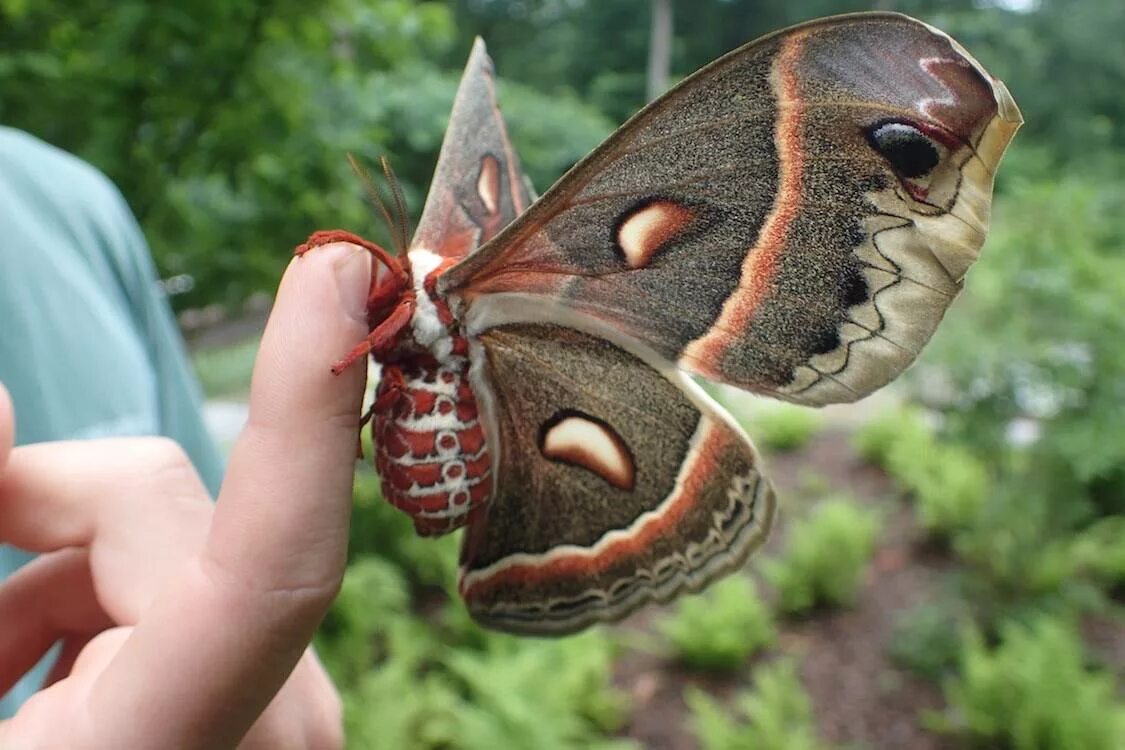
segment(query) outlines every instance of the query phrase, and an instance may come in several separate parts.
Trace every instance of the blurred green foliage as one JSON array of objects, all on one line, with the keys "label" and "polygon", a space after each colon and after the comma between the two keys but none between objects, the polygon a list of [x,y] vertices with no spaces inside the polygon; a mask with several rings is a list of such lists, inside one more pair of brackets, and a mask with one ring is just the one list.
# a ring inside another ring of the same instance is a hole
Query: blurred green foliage
[{"label": "blurred green foliage", "polygon": [[936,602],[927,602],[912,609],[898,614],[890,641],[887,645],[889,654],[897,663],[932,681],[938,680],[956,667],[962,647],[961,626],[967,619],[967,613],[956,611],[956,606],[947,600],[940,600]]},{"label": "blurred green foliage", "polygon": [[1068,622],[1043,617],[1028,625],[1008,624],[1001,629],[1000,643],[991,649],[977,633],[970,631],[965,640],[960,674],[945,685],[950,711],[934,723],[966,737],[974,746],[1023,750],[1114,750],[1125,746],[1125,705],[1120,701],[1111,675],[1087,669],[1080,636]]},{"label": "blurred green foliage", "polygon": [[692,713],[692,726],[703,750],[826,750],[826,744],[817,741],[811,703],[803,688],[793,661],[783,659],[761,667],[755,672],[753,688],[736,696],[733,714],[728,712],[699,688],[689,687],[684,696]]},{"label": "blurred green foliage", "polygon": [[712,586],[700,596],[684,598],[677,604],[674,614],[660,622],[659,629],[668,641],[677,659],[690,667],[718,671],[734,671],[743,667],[747,658],[776,640],[777,634],[769,606],[761,599],[752,580],[746,576],[735,574]]},{"label": "blurred green foliage", "polygon": [[969,528],[979,515],[992,490],[987,467],[968,447],[939,440],[919,412],[911,410],[884,414],[861,427],[854,437],[857,453],[885,469],[915,501],[919,523],[926,532],[936,539],[947,540],[958,530]]},{"label": "blurred green foliage", "polygon": [[[163,276],[186,275],[193,286],[172,300],[180,308],[219,303],[235,310],[255,291],[273,291],[291,248],[316,228],[348,227],[389,245],[344,157],[349,151],[369,165],[388,154],[413,212],[420,211],[471,36],[459,35],[452,7],[442,2],[336,0],[312,4],[286,0],[234,5],[223,0],[197,0],[189,5],[95,0],[83,3],[7,1],[0,3],[0,123],[21,127],[96,164],[120,186],[141,221]],[[610,132],[610,121],[572,95],[548,95],[526,85],[507,83],[501,89],[515,141],[533,179],[544,186]]]},{"label": "blurred green foliage", "polygon": [[202,349],[194,353],[192,359],[193,368],[206,397],[213,398],[244,396],[248,394],[253,365],[259,346],[259,339],[255,337],[230,346]]},{"label": "blurred green foliage", "polygon": [[1076,534],[1071,542],[1070,554],[1076,569],[1089,575],[1110,593],[1120,599],[1125,595],[1125,535],[1125,515],[1115,515],[1100,519]]},{"label": "blurred green foliage", "polygon": [[859,507],[850,498],[838,497],[822,501],[810,512],[809,516],[794,523],[786,532],[784,552],[778,557],[765,562],[764,571],[769,582],[776,589],[780,610],[791,614],[804,613],[821,606],[846,606],[856,602],[873,550],[880,523],[877,512]]},{"label": "blurred green foliage", "polygon": [[[973,619],[990,634],[1011,619],[1025,620],[1041,611],[1074,614],[1121,600],[1121,526],[1125,511],[1125,442],[1117,438],[1125,416],[1125,351],[1118,343],[1125,334],[1125,253],[1121,253],[1125,229],[1125,163],[1118,154],[1103,154],[1096,165],[1079,160],[1061,172],[1052,163],[1059,155],[1038,144],[1016,150],[1005,165],[1009,175],[995,207],[993,228],[980,263],[969,275],[966,295],[951,311],[922,364],[909,379],[942,427],[930,435],[930,445],[896,467],[896,456],[908,452],[892,439],[882,457],[870,435],[860,448],[883,463],[918,499],[919,514],[925,518],[925,488],[909,479],[945,456],[942,478],[956,477],[954,484],[932,477],[938,496],[952,487],[975,488],[973,503],[941,503],[948,512],[934,514],[963,566],[957,577],[960,595],[971,604]],[[924,445],[916,427],[905,427],[900,443]]]},{"label": "blurred green foliage", "polygon": [[[995,225],[986,249],[987,259],[968,277],[972,292],[952,311],[935,341],[932,360],[941,366],[950,396],[936,404],[946,416],[951,438],[965,444],[1003,473],[1004,484],[1018,491],[1053,496],[1060,523],[1079,523],[1096,515],[1125,512],[1125,441],[1110,438],[1125,418],[1125,348],[1118,345],[1125,333],[1121,302],[1125,297],[1125,253],[1120,252],[1125,230],[1125,160],[1109,154],[1098,167],[1059,173],[1041,166],[1033,153],[1012,160],[1015,176],[997,202]],[[1030,444],[1013,443],[1011,429],[1021,425],[1033,434]]]},{"label": "blurred green foliage", "polygon": [[896,471],[902,460],[894,455],[897,446],[901,441],[911,445],[917,445],[931,442],[932,430],[921,410],[913,408],[903,408],[896,410],[884,411],[872,417],[853,434],[852,443],[857,454],[864,459],[886,470],[893,476],[897,476]]},{"label": "blurred green foliage", "polygon": [[768,450],[781,453],[796,450],[806,445],[822,427],[823,421],[819,413],[809,408],[779,402],[775,403],[766,403],[756,402],[753,409],[741,410],[729,399],[725,402],[728,408],[733,407],[733,411],[744,425],[754,442]]}]

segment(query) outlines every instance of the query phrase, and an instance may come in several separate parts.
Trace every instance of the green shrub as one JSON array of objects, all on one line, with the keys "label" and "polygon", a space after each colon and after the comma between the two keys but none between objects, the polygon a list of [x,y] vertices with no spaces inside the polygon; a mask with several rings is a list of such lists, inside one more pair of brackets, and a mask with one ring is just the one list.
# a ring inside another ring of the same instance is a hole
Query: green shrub
[{"label": "green shrub", "polygon": [[[1102,155],[1092,167],[1064,170],[1052,166],[1011,181],[995,204],[994,225],[981,263],[969,274],[968,293],[952,309],[926,354],[931,369],[939,367],[952,395],[942,407],[948,432],[1001,473],[1004,484],[1089,515],[1125,514],[1125,440],[1115,439],[1125,418],[1125,316],[1121,313],[1125,290],[1125,255],[1121,252],[1125,226],[1125,182],[1120,181],[1121,160]],[[1008,430],[1014,419],[1036,425],[1034,441],[1013,446]]]},{"label": "green shrub", "polygon": [[977,523],[954,538],[954,551],[968,569],[955,578],[962,597],[972,605],[977,621],[990,636],[1004,619],[1025,617],[1039,611],[1062,613],[1094,608],[1100,605],[1101,598],[1091,580],[1091,571],[1083,571],[1072,530],[1058,520],[1059,505],[1045,495],[1005,488],[990,499]]},{"label": "green shrub", "polygon": [[990,650],[976,632],[969,632],[962,655],[960,676],[947,682],[945,692],[950,711],[938,723],[947,730],[957,732],[984,746],[1010,748],[1014,750],[1118,750],[1125,746],[1125,703],[1117,696],[1112,676],[1089,671],[1084,665],[1081,640],[1070,624],[1042,617],[1028,626],[1010,623],[1002,627],[1000,645]]},{"label": "green shrub", "polygon": [[773,643],[777,635],[770,611],[758,594],[754,582],[744,575],[736,574],[716,584],[699,596],[688,597],[680,601],[674,614],[660,623],[660,630],[670,643],[678,659],[689,666],[712,670],[732,670],[741,668],[748,657],[758,650]]},{"label": "green shrub", "polygon": [[989,474],[985,464],[966,447],[938,440],[921,413],[916,410],[904,410],[899,413],[888,413],[862,427],[857,433],[854,444],[858,453],[867,460],[885,469],[903,491],[913,496],[919,523],[931,537],[947,540],[957,532],[970,527],[977,519],[992,490]]},{"label": "green shrub", "polygon": [[383,498],[378,477],[373,470],[362,466],[356,473],[353,491],[354,502],[349,534],[349,558],[354,559],[367,555],[377,555],[398,565],[411,581],[443,587],[451,591],[456,584],[459,534],[453,534],[438,538],[423,538],[416,535],[410,517],[392,506]]},{"label": "green shrub", "polygon": [[342,691],[345,721],[346,747],[352,750],[365,750],[369,748],[408,748],[421,750],[456,747],[462,699],[456,688],[443,673],[420,673],[411,662],[399,659],[366,672],[355,689]]},{"label": "green shrub", "polygon": [[547,750],[625,750],[636,745],[607,736],[623,724],[626,706],[622,695],[610,686],[611,648],[607,637],[599,631],[564,640],[530,640],[490,635],[485,650],[444,648],[436,642],[427,642],[427,626],[417,621],[408,629],[397,629],[387,659],[363,675],[354,689],[344,691],[346,729],[349,748],[409,748],[413,750],[492,750],[496,748],[532,748]]},{"label": "green shrub", "polygon": [[1080,532],[1072,539],[1070,552],[1072,561],[1076,569],[1091,576],[1094,580],[1115,593],[1120,593],[1125,587],[1125,516],[1112,516],[1101,519]]},{"label": "green shrub", "polygon": [[703,750],[823,750],[825,746],[817,741],[810,702],[791,661],[785,660],[766,665],[756,671],[754,688],[736,697],[734,711],[730,713],[700,689],[693,687],[687,689],[685,697],[691,713],[691,724]]},{"label": "green shrub", "polygon": [[990,479],[986,468],[970,451],[961,446],[935,443],[928,452],[915,454],[916,462],[901,470],[900,481],[914,493],[918,522],[931,537],[947,540],[957,532],[974,525],[991,491]]},{"label": "green shrub", "polygon": [[925,678],[936,681],[956,667],[961,652],[961,636],[958,617],[949,605],[931,603],[922,605],[908,611],[897,619],[888,649],[891,657],[898,663]]},{"label": "green shrub", "polygon": [[417,538],[409,518],[382,500],[374,473],[364,468],[357,473],[350,562],[340,594],[317,635],[316,645],[344,700],[348,747],[381,747],[420,750],[476,750],[529,747],[559,750],[627,748],[632,744],[610,738],[626,718],[627,704],[610,680],[614,646],[605,631],[597,630],[564,640],[521,639],[485,631],[470,620],[460,599],[442,593],[454,591],[457,534],[438,540]]},{"label": "green shrub", "polygon": [[344,699],[348,747],[410,748],[414,750],[476,750],[529,747],[558,750],[627,748],[633,745],[608,738],[627,717],[627,701],[611,684],[613,649],[608,634],[598,630],[568,639],[548,640],[521,639],[475,629],[472,639],[450,639],[450,632],[411,610],[404,576],[388,561],[368,557],[350,564],[342,589],[317,638],[317,648]]},{"label": "green shrub", "polygon": [[930,442],[932,431],[920,410],[910,408],[883,412],[860,427],[855,433],[853,439],[853,447],[863,459],[892,473],[892,450],[903,443],[914,445],[926,445]]},{"label": "green shrub", "polygon": [[876,512],[858,507],[849,499],[839,498],[824,501],[814,508],[809,517],[796,523],[789,531],[784,553],[778,559],[768,561],[764,569],[768,580],[777,590],[780,608],[787,613],[800,613],[822,605],[850,605],[855,601],[873,550],[880,523]]},{"label": "green shrub", "polygon": [[743,421],[752,437],[767,449],[778,452],[792,451],[802,447],[821,429],[822,420],[819,414],[809,408],[780,403],[757,409],[747,414]]},{"label": "green shrub", "polygon": [[490,634],[485,650],[452,650],[443,661],[464,692],[465,699],[458,716],[459,740],[451,746],[468,750],[492,750],[496,748],[545,748],[601,749],[634,747],[632,743],[607,740],[604,735],[620,728],[628,714],[625,696],[610,686],[613,650],[608,634],[597,629],[572,638],[553,640],[530,640]]},{"label": "green shrub", "polygon": [[386,636],[393,623],[406,617],[409,611],[410,595],[406,580],[398,568],[387,561],[376,557],[366,557],[348,566],[339,594],[317,633],[316,647],[327,669],[341,686],[352,684],[359,675],[376,663],[378,641]]}]

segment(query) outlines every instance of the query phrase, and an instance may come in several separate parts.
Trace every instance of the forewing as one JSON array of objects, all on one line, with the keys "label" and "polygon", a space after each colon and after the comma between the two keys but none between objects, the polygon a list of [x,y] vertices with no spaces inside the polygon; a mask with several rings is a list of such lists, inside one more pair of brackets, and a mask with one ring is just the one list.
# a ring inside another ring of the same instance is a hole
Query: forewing
[{"label": "forewing", "polygon": [[577,310],[576,326],[596,333],[605,323],[649,344],[659,355],[696,374],[792,401],[813,405],[854,400],[885,384],[915,359],[960,288],[965,271],[978,255],[987,228],[994,171],[1021,118],[1007,90],[949,37],[919,22],[896,14],[860,14],[812,22],[763,38],[707,66],[637,115],[491,243],[447,273],[438,287],[453,299],[472,334],[511,320],[548,321]]},{"label": "forewing", "polygon": [[774,495],[760,468],[758,456],[742,431],[684,375],[639,344],[622,339],[615,343],[562,326],[518,324],[493,328],[472,344],[474,389],[486,417],[495,464],[496,487],[485,517],[468,528],[463,546],[461,591],[474,618],[491,627],[528,634],[570,633],[595,622],[619,619],[647,601],[665,601],[683,590],[697,590],[741,564],[766,536],[774,513]]},{"label": "forewing", "polygon": [[487,54],[484,42],[478,38],[475,43],[459,87],[423,213],[410,249],[424,248],[442,256],[458,258],[468,255],[484,242],[490,239],[528,207],[530,200],[529,187],[521,170],[518,158],[509,140],[506,127],[496,101],[492,62]]}]

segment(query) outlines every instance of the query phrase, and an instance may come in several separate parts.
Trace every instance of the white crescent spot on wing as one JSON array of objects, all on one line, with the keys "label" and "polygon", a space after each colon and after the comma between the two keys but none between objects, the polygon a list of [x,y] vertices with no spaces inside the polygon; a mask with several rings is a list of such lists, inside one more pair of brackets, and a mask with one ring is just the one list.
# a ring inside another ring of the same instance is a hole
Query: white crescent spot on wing
[{"label": "white crescent spot on wing", "polygon": [[496,214],[499,208],[501,187],[500,182],[500,168],[498,160],[490,154],[486,154],[481,160],[480,171],[477,182],[477,192],[489,214]]},{"label": "white crescent spot on wing", "polygon": [[689,209],[677,203],[666,200],[658,200],[636,209],[622,221],[617,232],[617,240],[628,264],[633,268],[640,268],[647,265],[653,254],[678,234],[691,219],[693,215]]},{"label": "white crescent spot on wing", "polygon": [[575,415],[564,418],[546,430],[542,439],[542,452],[548,458],[562,461],[582,467],[596,474],[615,487],[629,490],[634,486],[635,466],[622,438],[609,426]]}]

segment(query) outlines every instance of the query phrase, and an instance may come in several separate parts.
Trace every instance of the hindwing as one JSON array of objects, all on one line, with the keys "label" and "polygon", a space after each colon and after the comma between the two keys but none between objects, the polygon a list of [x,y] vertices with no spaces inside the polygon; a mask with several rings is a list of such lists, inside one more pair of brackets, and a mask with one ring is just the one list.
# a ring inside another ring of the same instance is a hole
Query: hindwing
[{"label": "hindwing", "polygon": [[474,387],[491,424],[497,484],[485,516],[468,528],[463,545],[461,591],[473,616],[491,627],[529,634],[559,634],[575,631],[595,622],[618,619],[647,601],[666,601],[683,590],[696,590],[740,565],[767,535],[776,507],[773,491],[761,472],[759,458],[742,430],[688,378],[639,343],[620,339],[617,343],[567,327],[547,324],[495,326],[473,344]]}]

